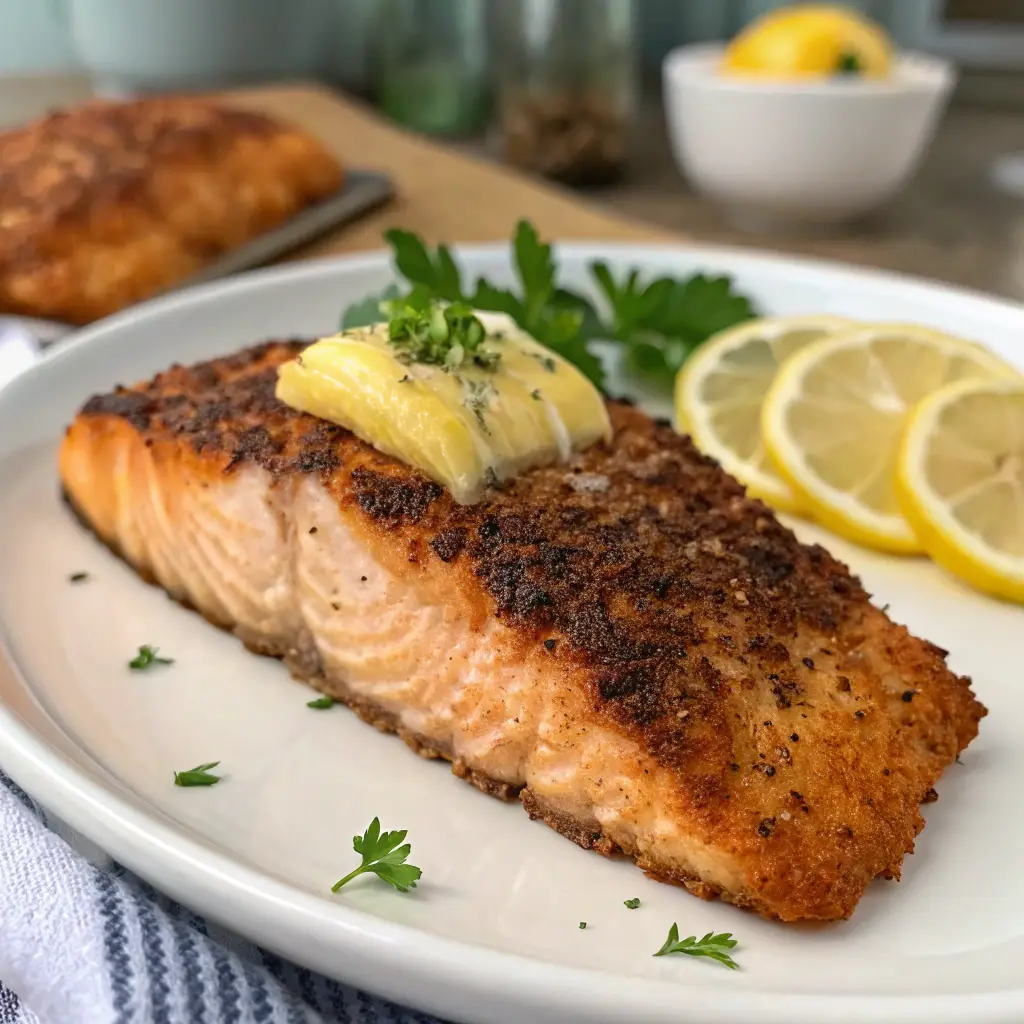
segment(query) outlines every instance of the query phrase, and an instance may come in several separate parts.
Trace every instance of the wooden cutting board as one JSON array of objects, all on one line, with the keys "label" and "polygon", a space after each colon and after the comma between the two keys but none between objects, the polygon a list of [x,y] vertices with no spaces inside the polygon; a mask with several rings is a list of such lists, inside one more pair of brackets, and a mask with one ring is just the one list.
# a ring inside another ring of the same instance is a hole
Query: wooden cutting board
[{"label": "wooden cutting board", "polygon": [[463,155],[430,140],[394,127],[368,108],[320,86],[299,84],[270,86],[230,92],[225,99],[296,122],[321,138],[346,164],[385,171],[392,176],[398,195],[392,203],[292,254],[289,258],[307,258],[382,247],[382,232],[395,225],[413,230],[432,243],[507,240],[519,218],[530,217],[544,237],[557,239],[668,240],[677,237],[645,223],[627,220],[581,201],[574,194],[491,163]]}]

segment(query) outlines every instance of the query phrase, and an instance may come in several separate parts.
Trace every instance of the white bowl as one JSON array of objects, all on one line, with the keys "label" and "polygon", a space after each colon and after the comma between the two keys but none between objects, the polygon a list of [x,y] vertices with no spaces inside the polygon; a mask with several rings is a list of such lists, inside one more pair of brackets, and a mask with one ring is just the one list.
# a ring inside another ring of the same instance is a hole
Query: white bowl
[{"label": "white bowl", "polygon": [[754,226],[783,224],[806,225],[835,223],[862,215],[890,199],[913,175],[925,151],[955,83],[956,73],[948,62],[919,55],[900,55],[889,80],[849,78],[790,82],[778,82],[723,75],[718,70],[724,47],[716,44],[678,48],[667,55],[663,68],[664,94],[669,132],[677,163],[696,189],[722,204],[735,222]]}]

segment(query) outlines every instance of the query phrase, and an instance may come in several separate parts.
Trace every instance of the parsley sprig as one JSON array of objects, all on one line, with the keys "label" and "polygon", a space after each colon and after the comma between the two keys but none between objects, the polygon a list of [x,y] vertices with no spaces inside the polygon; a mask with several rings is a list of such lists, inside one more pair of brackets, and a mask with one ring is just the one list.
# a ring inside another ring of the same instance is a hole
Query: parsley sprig
[{"label": "parsley sprig", "polygon": [[342,329],[380,322],[383,303],[395,303],[420,313],[438,301],[472,309],[505,313],[535,338],[577,366],[599,387],[604,384],[604,369],[594,344],[602,341],[621,348],[627,370],[667,389],[684,360],[711,334],[756,315],[750,300],[735,291],[728,277],[697,274],[684,278],[660,277],[644,282],[635,269],[618,280],[606,263],[595,261],[589,271],[608,311],[604,317],[584,295],[560,285],[551,245],[542,241],[529,220],[521,220],[512,239],[513,265],[519,286],[505,289],[483,278],[468,286],[448,246],[441,244],[433,251],[414,233],[396,228],[385,234],[402,282],[347,308],[342,319]]},{"label": "parsley sprig", "polygon": [[708,933],[698,940],[694,935],[680,941],[677,924],[673,923],[663,946],[654,956],[661,956],[673,954],[682,954],[694,957],[706,957],[714,960],[733,970],[740,969],[728,952],[737,945],[737,940],[733,939],[731,933]]},{"label": "parsley sprig", "polygon": [[407,892],[416,885],[422,874],[421,869],[405,862],[411,851],[411,845],[403,843],[407,834],[407,830],[381,832],[379,820],[376,816],[363,835],[353,837],[353,849],[362,857],[362,863],[332,886],[332,892],[336,892],[349,882],[360,875],[369,872],[374,874],[401,892]]},{"label": "parsley sprig", "polygon": [[139,646],[137,655],[131,659],[128,664],[132,670],[145,670],[156,665],[166,665],[173,664],[173,659],[163,657],[158,655],[158,648],[148,645]]}]

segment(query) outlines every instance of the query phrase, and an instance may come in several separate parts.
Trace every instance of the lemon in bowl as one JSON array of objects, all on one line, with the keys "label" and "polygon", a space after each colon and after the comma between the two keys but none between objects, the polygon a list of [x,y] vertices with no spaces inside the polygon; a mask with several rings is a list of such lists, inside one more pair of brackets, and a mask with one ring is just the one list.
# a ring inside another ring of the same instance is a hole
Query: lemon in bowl
[{"label": "lemon in bowl", "polygon": [[730,46],[703,43],[670,51],[663,65],[663,89],[667,123],[676,163],[695,189],[718,204],[733,223],[744,229],[779,232],[816,230],[854,219],[884,205],[912,178],[929,144],[956,81],[952,64],[939,58],[894,51],[886,38],[868,22],[828,18],[816,7],[818,22],[797,19],[798,7],[789,22],[780,15],[760,28],[761,34],[742,35]]},{"label": "lemon in bowl", "polygon": [[738,35],[725,52],[721,65],[722,73],[782,80],[791,79],[826,78],[838,75],[858,75],[871,79],[885,79],[891,74],[893,60],[893,47],[885,31],[879,26],[855,11],[839,6],[802,5],[773,11],[754,22]]}]

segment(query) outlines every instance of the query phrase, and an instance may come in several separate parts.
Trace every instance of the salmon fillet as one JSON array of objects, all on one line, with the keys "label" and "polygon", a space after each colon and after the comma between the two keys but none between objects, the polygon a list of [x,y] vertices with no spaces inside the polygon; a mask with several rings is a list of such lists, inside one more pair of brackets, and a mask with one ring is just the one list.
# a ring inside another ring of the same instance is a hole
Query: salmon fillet
[{"label": "salmon fillet", "polygon": [[92,102],[72,110],[53,113],[20,129],[0,134],[0,310],[80,324],[102,317],[178,283],[222,254],[275,227],[339,187],[344,174],[335,157],[311,134],[258,113],[236,109],[195,97],[151,97],[124,103]]},{"label": "salmon fillet", "polygon": [[560,465],[529,471],[472,506],[459,506],[436,484],[339,428],[283,406],[273,397],[277,366],[301,350],[300,342],[271,342],[223,359],[161,373],[154,380],[91,399],[72,422],[60,451],[60,470],[66,496],[85,524],[141,574],[263,654],[282,657],[293,673],[426,755],[451,760],[455,773],[497,797],[519,796],[528,811],[585,848],[626,854],[651,875],[784,921],[845,919],[875,876],[896,877],[924,822],[919,811],[946,765],[974,738],[985,711],[964,679],[947,670],[942,649],[913,636],[871,604],[859,581],[821,547],[804,545],[685,437],[623,403],[609,403],[615,437]]}]

